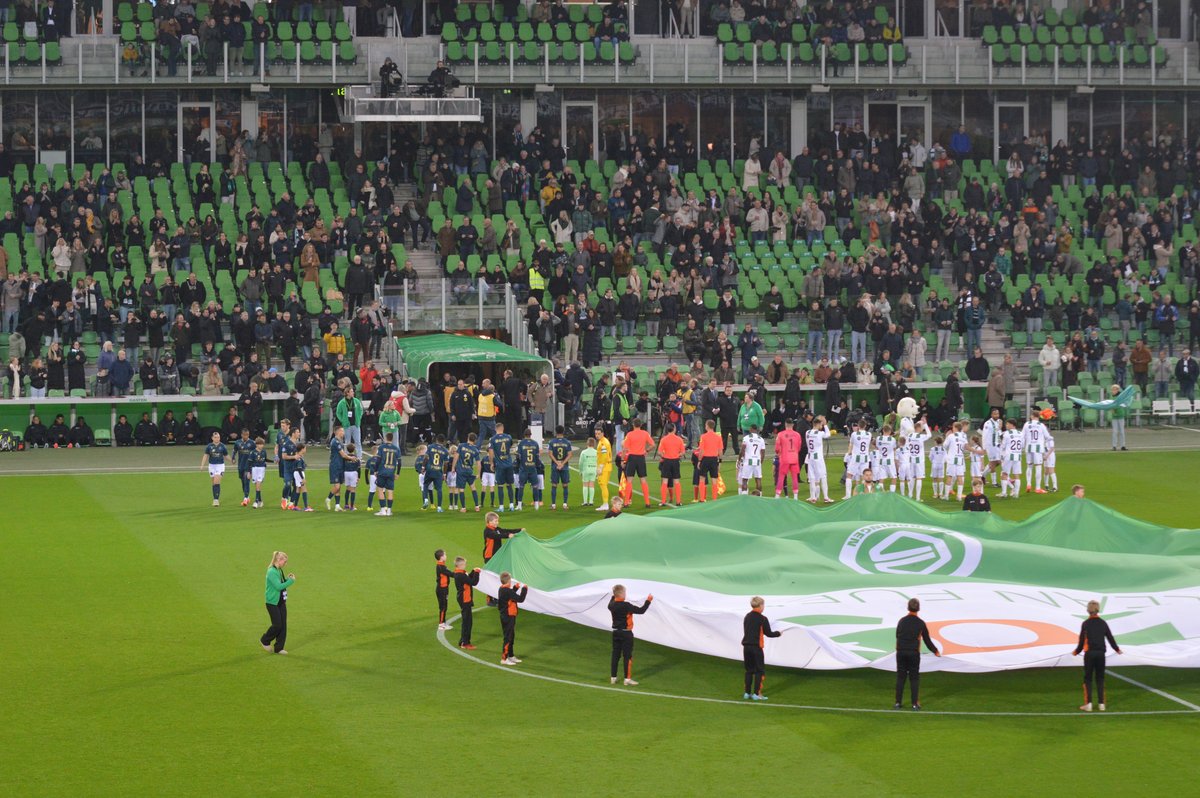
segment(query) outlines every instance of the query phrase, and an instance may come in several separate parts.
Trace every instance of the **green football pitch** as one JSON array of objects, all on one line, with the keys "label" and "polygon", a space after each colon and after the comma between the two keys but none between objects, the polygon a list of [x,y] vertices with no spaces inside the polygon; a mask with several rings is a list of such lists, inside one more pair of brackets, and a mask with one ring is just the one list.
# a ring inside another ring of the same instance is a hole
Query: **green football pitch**
[{"label": "green football pitch", "polygon": [[[475,652],[461,652],[436,633],[433,551],[439,547],[479,565],[483,516],[420,512],[412,471],[402,471],[395,517],[325,512],[323,452],[310,460],[315,514],[285,513],[278,509],[279,482],[270,474],[267,510],[243,509],[236,479],[227,479],[220,508],[214,508],[196,450],[46,451],[0,456],[0,494],[5,498],[0,551],[0,795],[409,795],[515,793],[528,796],[812,794],[825,795],[1038,795],[1098,788],[1135,795],[1194,794],[1200,687],[1196,671],[1143,668],[1116,669],[1137,684],[1110,677],[1107,715],[1078,713],[1080,672],[1073,668],[973,675],[929,673],[921,684],[925,713],[891,712],[892,674],[871,670],[828,672],[768,669],[768,704],[742,703],[742,664],[638,643],[636,688],[609,687],[607,634],[555,619],[522,612],[516,633],[522,666],[499,667],[500,632],[495,610],[476,606]],[[1019,519],[1064,498],[1073,482],[1086,483],[1089,497],[1137,518],[1195,528],[1200,451],[1144,451],[1061,452],[1061,493],[996,503],[997,513]],[[289,657],[265,655],[257,641],[269,621],[263,606],[263,574],[274,549],[286,550],[299,580],[289,592]],[[577,483],[571,511],[508,514],[503,521],[545,538],[597,519],[595,511],[579,508]],[[1190,446],[1196,432],[1155,433],[1157,446]]]}]

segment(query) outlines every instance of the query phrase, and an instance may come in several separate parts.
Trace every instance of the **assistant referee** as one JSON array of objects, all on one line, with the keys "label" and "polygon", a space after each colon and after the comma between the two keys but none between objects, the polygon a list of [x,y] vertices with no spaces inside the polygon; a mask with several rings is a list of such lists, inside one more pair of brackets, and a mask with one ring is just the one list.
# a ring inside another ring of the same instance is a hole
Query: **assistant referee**
[{"label": "assistant referee", "polygon": [[260,642],[264,650],[278,654],[287,654],[285,647],[287,631],[287,610],[286,606],[287,590],[296,580],[295,573],[284,574],[283,567],[287,564],[288,556],[285,552],[275,551],[266,575],[265,601],[271,624],[267,631],[261,637]]},{"label": "assistant referee", "polygon": [[901,708],[906,680],[911,683],[912,710],[920,710],[919,695],[920,667],[920,645],[922,641],[934,655],[940,657],[940,652],[931,639],[927,626],[918,615],[920,608],[919,598],[910,598],[907,605],[908,614],[899,621],[896,632],[896,684],[894,709]]}]

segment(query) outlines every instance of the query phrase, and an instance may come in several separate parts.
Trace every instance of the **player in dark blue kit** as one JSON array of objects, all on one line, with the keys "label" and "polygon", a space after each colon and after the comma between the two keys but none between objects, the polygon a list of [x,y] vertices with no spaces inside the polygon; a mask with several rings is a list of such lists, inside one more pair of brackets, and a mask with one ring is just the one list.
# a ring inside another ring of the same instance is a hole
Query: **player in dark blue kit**
[{"label": "player in dark blue kit", "polygon": [[475,433],[470,433],[467,438],[467,442],[458,446],[454,466],[456,473],[456,483],[460,496],[460,512],[467,512],[465,501],[465,489],[470,486],[475,512],[481,512],[476,485],[476,467],[480,459],[481,453],[476,443],[477,437]]},{"label": "player in dark blue kit", "polygon": [[377,475],[379,460],[378,451],[368,455],[365,463],[368,476],[368,485],[369,491],[367,501],[367,509],[372,510],[377,488]]},{"label": "player in dark blue kit", "polygon": [[299,456],[298,452],[300,447],[300,429],[291,429],[287,436],[280,445],[280,457],[282,465],[282,476],[285,481],[285,492],[284,497],[280,507],[285,510],[291,510],[295,508],[298,497],[294,482],[295,463]]},{"label": "player in dark blue kit", "polygon": [[275,438],[274,455],[278,472],[283,484],[281,496],[281,508],[286,509],[290,491],[290,479],[285,476],[285,463],[282,457],[284,444],[290,437],[290,423],[286,418],[279,421],[279,429]]},{"label": "player in dark blue kit", "polygon": [[237,458],[238,474],[242,484],[243,494],[243,500],[240,505],[246,508],[250,503],[250,486],[251,482],[250,467],[250,456],[255,447],[255,442],[250,437],[249,429],[244,427],[241,432],[241,437],[233,443]]},{"label": "player in dark blue kit", "polygon": [[263,506],[262,493],[262,485],[265,477],[267,462],[267,452],[265,448],[265,440],[261,437],[254,439],[255,447],[248,457],[248,462],[250,478],[254,485],[255,493],[255,499],[252,506],[255,510]]},{"label": "player in dark blue kit", "polygon": [[568,510],[570,473],[570,460],[573,446],[565,436],[565,429],[562,425],[555,429],[555,437],[549,440],[547,446],[551,462],[551,510],[556,510],[558,484],[562,483],[563,499],[563,509]]},{"label": "player in dark blue kit", "polygon": [[212,486],[213,506],[219,506],[221,480],[225,470],[225,459],[229,453],[227,448],[221,441],[221,435],[219,431],[214,431],[212,435],[212,442],[206,446],[201,465],[207,466]]},{"label": "player in dark blue kit", "polygon": [[425,474],[424,483],[425,497],[422,509],[427,509],[436,490],[436,508],[439,513],[443,512],[443,485],[445,472],[450,463],[450,457],[449,452],[445,445],[445,435],[438,435],[433,444],[429,446],[426,452]]},{"label": "player in dark blue kit", "polygon": [[378,461],[376,476],[376,485],[379,492],[381,509],[375,515],[385,517],[391,517],[394,498],[395,479],[401,464],[400,448],[394,443],[394,433],[389,432],[385,434],[385,442],[378,449],[377,455]]},{"label": "player in dark blue kit", "polygon": [[333,509],[338,512],[342,512],[341,493],[342,481],[344,477],[345,466],[343,453],[345,449],[345,429],[340,425],[335,425],[329,443],[329,452],[328,473],[329,491],[325,500],[325,505],[327,510]]},{"label": "player in dark blue kit", "polygon": [[[293,462],[292,475],[294,486],[294,496],[303,502],[303,512],[314,512],[308,503],[307,477],[306,473],[307,469],[305,458],[308,449],[304,443],[297,441],[297,449],[296,458]],[[301,509],[297,504],[290,509],[297,511]],[[300,436],[297,431],[297,438]]]},{"label": "player in dark blue kit", "polygon": [[521,510],[523,506],[523,498],[526,485],[531,487],[535,510],[540,509],[542,497],[542,479],[543,465],[540,458],[541,449],[538,443],[532,439],[532,431],[527,429],[522,440],[514,447],[519,471],[519,483],[517,489],[517,510]]},{"label": "player in dark blue kit", "polygon": [[496,493],[495,488],[495,469],[493,456],[490,450],[486,448],[481,450],[480,459],[480,493],[485,494],[490,504],[490,508],[495,508]]},{"label": "player in dark blue kit", "polygon": [[515,502],[513,481],[514,475],[513,446],[513,438],[505,432],[503,423],[497,423],[496,427],[497,431],[490,440],[490,447],[495,470],[495,482],[499,496],[499,511],[504,511],[504,493],[507,485],[508,503],[508,510],[515,510]]},{"label": "player in dark blue kit", "polygon": [[344,485],[345,495],[342,506],[345,511],[357,511],[356,496],[360,475],[361,462],[354,444],[347,444],[344,449],[342,484]]}]

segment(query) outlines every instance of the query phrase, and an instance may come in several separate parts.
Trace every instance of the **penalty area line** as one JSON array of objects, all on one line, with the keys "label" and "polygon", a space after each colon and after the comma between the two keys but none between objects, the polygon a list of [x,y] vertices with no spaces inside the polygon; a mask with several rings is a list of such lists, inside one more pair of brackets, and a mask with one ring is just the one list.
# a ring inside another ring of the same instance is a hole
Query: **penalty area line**
[{"label": "penalty area line", "polygon": [[[901,714],[912,715],[995,717],[1083,717],[1091,715],[1080,712],[948,711],[938,710],[923,710],[917,713],[885,708],[834,707],[783,703],[755,702],[743,700],[681,695],[627,688],[611,685],[590,683],[523,671],[514,666],[507,666],[486,660],[467,652],[447,640],[444,630],[437,630],[437,639],[442,646],[454,653],[474,663],[505,672],[547,682],[625,695],[668,699],[722,705],[747,706],[840,713],[853,713],[895,715]],[[1178,715],[1194,715],[1200,708],[1193,709],[1167,710],[1118,711],[1103,713],[1110,716]],[[450,624],[461,620],[461,614],[447,620]],[[1191,707],[1180,699],[1174,699]]]},{"label": "penalty area line", "polygon": [[1118,679],[1152,693],[1188,708],[1194,712],[1200,712],[1200,705],[1192,703],[1159,689],[1150,686],[1115,671],[1109,669],[1108,673]]}]

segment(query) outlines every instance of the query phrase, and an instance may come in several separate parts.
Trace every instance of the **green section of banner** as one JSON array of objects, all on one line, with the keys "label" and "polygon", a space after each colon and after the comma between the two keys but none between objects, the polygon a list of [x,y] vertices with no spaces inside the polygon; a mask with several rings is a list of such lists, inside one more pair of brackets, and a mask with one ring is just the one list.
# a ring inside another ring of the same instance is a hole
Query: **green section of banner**
[{"label": "green section of banner", "polygon": [[544,542],[524,534],[509,541],[489,564],[491,572],[508,570],[540,590],[551,591],[611,578],[656,580],[725,594],[810,595],[839,590],[907,587],[932,583],[981,582],[1049,588],[1130,592],[1158,592],[1200,585],[1200,531],[1167,528],[1132,519],[1085,499],[1068,498],[1022,522],[1010,522],[988,513],[944,513],[892,493],[862,495],[825,509],[801,502],[742,496],[642,516],[627,514],[571,530]]}]

